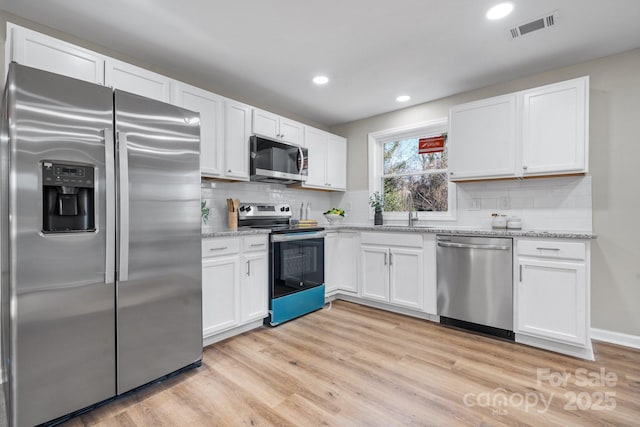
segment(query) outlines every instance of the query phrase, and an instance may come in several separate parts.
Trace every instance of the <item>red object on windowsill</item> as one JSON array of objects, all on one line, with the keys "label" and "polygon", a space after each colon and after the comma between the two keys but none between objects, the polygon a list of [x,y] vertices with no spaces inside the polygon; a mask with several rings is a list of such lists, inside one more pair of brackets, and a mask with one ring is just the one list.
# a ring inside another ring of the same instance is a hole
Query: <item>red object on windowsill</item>
[{"label": "red object on windowsill", "polygon": [[444,151],[445,139],[444,135],[434,137],[424,138],[419,139],[419,143],[418,152],[420,154],[424,154],[442,152]]}]

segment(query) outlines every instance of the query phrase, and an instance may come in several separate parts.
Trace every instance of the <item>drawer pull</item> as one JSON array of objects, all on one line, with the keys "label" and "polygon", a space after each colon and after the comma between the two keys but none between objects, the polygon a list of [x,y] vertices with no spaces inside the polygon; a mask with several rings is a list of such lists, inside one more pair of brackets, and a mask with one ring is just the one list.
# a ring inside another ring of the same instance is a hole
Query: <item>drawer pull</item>
[{"label": "drawer pull", "polygon": [[228,247],[226,246],[224,247],[211,248],[208,250],[213,251],[221,250],[228,249]]},{"label": "drawer pull", "polygon": [[252,244],[249,246],[254,247],[265,246],[265,244],[263,243],[258,243],[256,244]]},{"label": "drawer pull", "polygon": [[535,248],[538,250],[559,251],[562,249],[558,248],[552,248],[540,247]]}]

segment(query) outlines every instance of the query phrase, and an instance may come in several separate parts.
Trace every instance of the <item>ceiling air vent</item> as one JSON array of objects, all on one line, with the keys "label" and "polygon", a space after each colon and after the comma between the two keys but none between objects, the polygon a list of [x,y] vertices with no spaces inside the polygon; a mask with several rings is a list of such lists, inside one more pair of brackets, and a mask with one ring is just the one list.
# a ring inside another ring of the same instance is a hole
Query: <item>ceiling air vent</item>
[{"label": "ceiling air vent", "polygon": [[521,24],[516,26],[509,29],[509,33],[512,39],[516,39],[536,31],[551,27],[557,25],[558,19],[558,13],[559,12],[555,11],[551,13],[539,18],[532,21]]}]

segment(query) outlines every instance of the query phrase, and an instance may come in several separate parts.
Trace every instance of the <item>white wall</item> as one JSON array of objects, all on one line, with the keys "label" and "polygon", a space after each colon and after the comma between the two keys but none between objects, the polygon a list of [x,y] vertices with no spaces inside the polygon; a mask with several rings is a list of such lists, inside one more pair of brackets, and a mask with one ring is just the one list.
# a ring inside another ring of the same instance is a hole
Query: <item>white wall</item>
[{"label": "white wall", "polygon": [[[590,173],[592,181],[593,231],[599,236],[592,244],[592,327],[600,329],[640,336],[640,230],[638,223],[640,208],[640,174],[638,164],[640,156],[640,48],[627,52],[472,91],[397,111],[333,127],[332,131],[348,138],[348,188],[356,197],[368,189],[367,133],[447,116],[449,107],[457,104],[587,75],[590,75]],[[497,182],[487,184],[488,191],[496,191],[502,184]]]}]

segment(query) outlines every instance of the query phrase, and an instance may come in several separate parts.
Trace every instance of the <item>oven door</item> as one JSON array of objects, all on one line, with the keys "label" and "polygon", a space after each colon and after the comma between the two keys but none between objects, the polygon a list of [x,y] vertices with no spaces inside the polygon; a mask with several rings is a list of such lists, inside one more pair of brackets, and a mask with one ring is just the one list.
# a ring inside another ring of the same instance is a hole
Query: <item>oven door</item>
[{"label": "oven door", "polygon": [[272,265],[271,298],[274,299],[324,284],[324,236],[327,234],[323,231],[305,231],[271,235],[272,249]]}]

